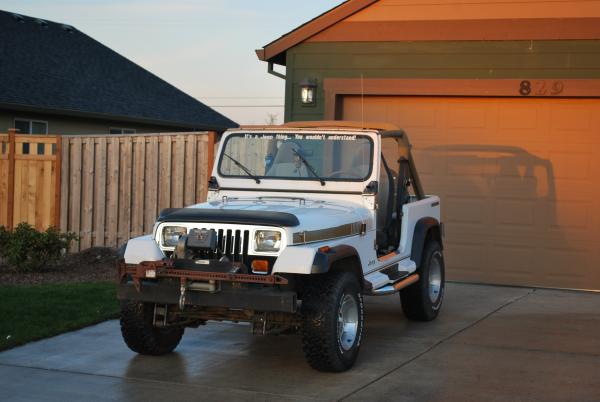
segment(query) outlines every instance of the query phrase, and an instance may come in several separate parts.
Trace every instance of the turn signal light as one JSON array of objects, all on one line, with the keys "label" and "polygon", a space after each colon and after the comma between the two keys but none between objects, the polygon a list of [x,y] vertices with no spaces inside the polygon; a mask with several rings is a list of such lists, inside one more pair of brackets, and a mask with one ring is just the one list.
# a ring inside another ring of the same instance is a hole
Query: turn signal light
[{"label": "turn signal light", "polygon": [[268,273],[269,268],[268,265],[268,261],[266,260],[253,260],[251,264],[252,271],[255,272]]}]

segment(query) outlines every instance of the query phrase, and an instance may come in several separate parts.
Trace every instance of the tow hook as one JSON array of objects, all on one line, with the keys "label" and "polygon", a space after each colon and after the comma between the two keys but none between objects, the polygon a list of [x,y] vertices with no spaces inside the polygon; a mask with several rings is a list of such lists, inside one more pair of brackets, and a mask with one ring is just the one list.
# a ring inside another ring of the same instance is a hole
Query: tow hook
[{"label": "tow hook", "polygon": [[185,307],[185,298],[187,287],[187,286],[185,278],[182,278],[180,288],[179,307],[180,310],[183,311]]},{"label": "tow hook", "polygon": [[262,336],[266,335],[267,325],[267,314],[264,312],[255,312],[255,313],[252,319],[252,325],[251,329],[253,335],[258,335]]}]

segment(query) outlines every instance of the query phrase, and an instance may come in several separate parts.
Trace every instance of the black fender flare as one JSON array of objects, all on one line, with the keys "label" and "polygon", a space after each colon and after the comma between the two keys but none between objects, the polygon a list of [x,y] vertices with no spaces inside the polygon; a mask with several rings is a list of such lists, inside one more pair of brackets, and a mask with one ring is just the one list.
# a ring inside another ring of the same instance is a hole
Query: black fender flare
[{"label": "black fender flare", "polygon": [[341,269],[347,269],[356,274],[362,288],[364,289],[365,285],[364,275],[360,258],[358,251],[353,247],[348,245],[339,245],[326,249],[328,250],[319,249],[315,255],[311,269],[311,274],[324,274],[330,272],[335,263],[347,259],[351,259],[352,263],[350,266]]},{"label": "black fender flare", "polygon": [[422,254],[425,246],[425,242],[429,233],[431,232],[435,239],[438,240],[443,249],[441,223],[436,218],[430,217],[423,217],[416,222],[413,234],[411,252],[411,259],[416,263],[418,268],[421,264]]}]

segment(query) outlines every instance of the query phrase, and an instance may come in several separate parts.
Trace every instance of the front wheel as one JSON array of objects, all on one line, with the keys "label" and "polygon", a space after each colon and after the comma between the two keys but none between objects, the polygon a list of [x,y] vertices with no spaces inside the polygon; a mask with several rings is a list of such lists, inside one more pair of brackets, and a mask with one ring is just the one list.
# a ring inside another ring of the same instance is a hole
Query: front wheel
[{"label": "front wheel", "polygon": [[364,307],[359,284],[355,275],[349,272],[339,272],[316,277],[307,285],[302,298],[302,338],[304,354],[310,366],[319,371],[339,372],[344,371],[352,367],[358,355],[363,333]]},{"label": "front wheel", "polygon": [[126,344],[131,350],[140,354],[149,355],[162,355],[172,352],[178,345],[184,333],[184,327],[172,327],[158,328],[153,325],[154,311],[154,304],[129,301],[121,301],[121,316],[120,323],[122,336]]},{"label": "front wheel", "polygon": [[418,271],[420,280],[416,283],[400,291],[400,296],[402,308],[406,317],[412,320],[421,321],[431,321],[437,317],[443,301],[445,282],[445,268],[441,245],[437,240],[429,240],[426,244],[423,254],[421,265]]}]

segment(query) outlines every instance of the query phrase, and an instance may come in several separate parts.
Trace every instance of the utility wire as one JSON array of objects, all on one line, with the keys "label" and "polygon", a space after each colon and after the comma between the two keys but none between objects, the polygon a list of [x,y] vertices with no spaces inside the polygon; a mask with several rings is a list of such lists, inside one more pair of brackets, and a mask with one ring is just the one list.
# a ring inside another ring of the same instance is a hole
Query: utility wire
[{"label": "utility wire", "polygon": [[245,97],[241,96],[232,96],[212,97],[209,96],[205,97],[200,97],[200,99],[283,99],[283,97],[281,96],[270,96],[272,97],[264,96],[249,96]]},{"label": "utility wire", "polygon": [[268,108],[275,107],[284,107],[284,105],[206,105],[209,107],[214,107],[214,108],[218,107],[225,108],[229,107],[234,108],[253,108],[270,107]]}]

